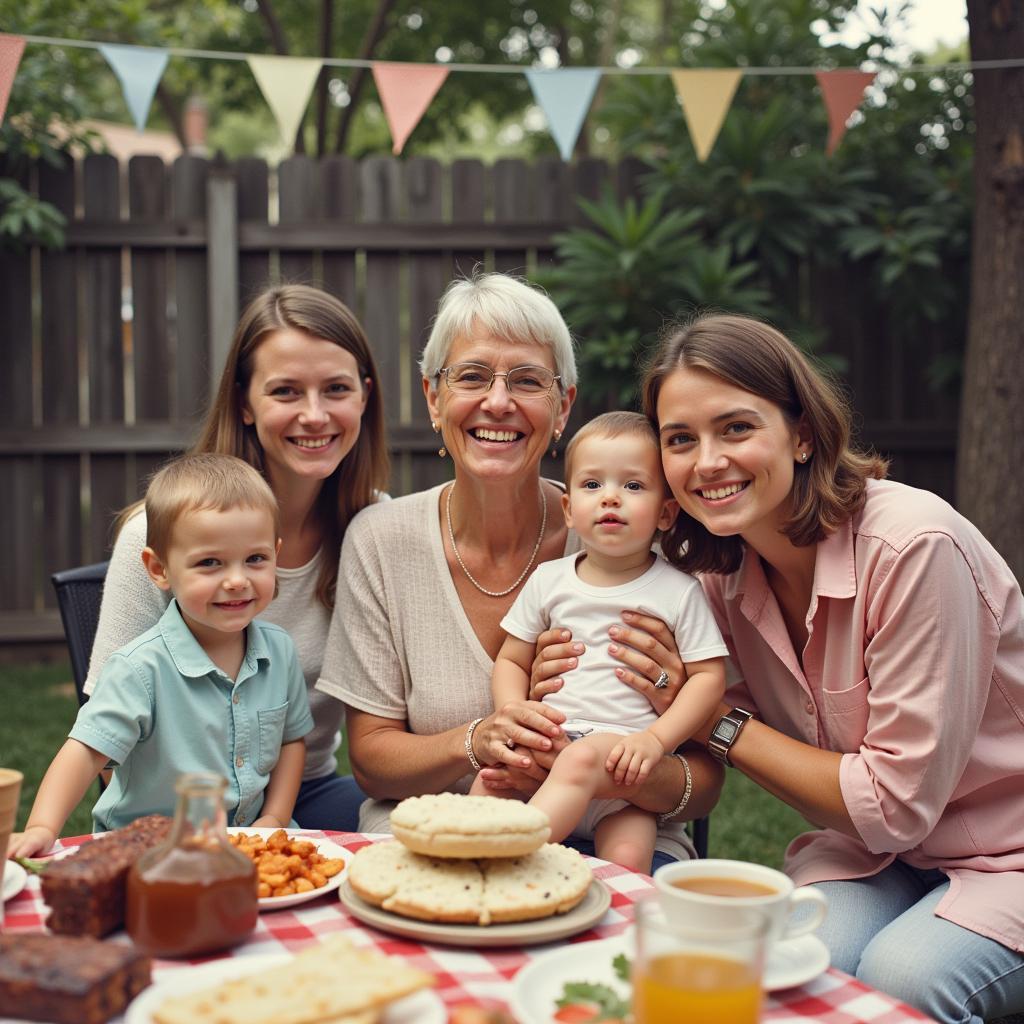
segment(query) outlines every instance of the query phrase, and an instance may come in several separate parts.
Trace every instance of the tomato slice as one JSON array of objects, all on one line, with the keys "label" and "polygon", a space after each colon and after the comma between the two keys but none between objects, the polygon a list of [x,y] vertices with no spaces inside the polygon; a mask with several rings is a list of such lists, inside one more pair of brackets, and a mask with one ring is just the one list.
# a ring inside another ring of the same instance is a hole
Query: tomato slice
[{"label": "tomato slice", "polygon": [[600,1014],[600,1008],[594,1003],[575,1003],[564,1006],[554,1014],[553,1019],[561,1024],[585,1024],[596,1019]]}]

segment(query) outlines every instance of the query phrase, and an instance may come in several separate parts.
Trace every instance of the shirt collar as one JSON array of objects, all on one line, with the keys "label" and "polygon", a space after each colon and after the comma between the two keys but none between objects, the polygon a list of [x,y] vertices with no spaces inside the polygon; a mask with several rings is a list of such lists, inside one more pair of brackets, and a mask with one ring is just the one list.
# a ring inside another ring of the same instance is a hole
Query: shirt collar
[{"label": "shirt collar", "polygon": [[[222,671],[215,665],[189,629],[180,612],[176,600],[172,598],[159,623],[160,632],[177,670],[183,677],[200,678],[214,672],[223,675]],[[247,646],[242,668],[239,673],[238,682],[255,673],[261,660],[270,665],[270,655],[261,630],[252,626],[246,629]]]},{"label": "shirt collar", "polygon": [[[838,528],[817,544],[813,592],[814,596],[834,598],[851,598],[856,595],[857,585],[854,546],[855,542],[854,525],[851,518],[846,518]],[[738,570],[725,578],[724,593],[726,600],[733,600],[747,594],[765,596],[767,583],[760,557],[749,546],[745,546],[742,561]]]}]

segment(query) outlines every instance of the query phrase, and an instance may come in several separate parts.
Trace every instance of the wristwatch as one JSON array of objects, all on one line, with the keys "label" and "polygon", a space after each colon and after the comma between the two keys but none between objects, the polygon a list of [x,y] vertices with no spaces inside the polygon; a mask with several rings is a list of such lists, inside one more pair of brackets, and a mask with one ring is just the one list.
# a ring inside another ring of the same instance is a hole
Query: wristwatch
[{"label": "wristwatch", "polygon": [[736,707],[721,717],[709,736],[707,747],[710,754],[726,766],[732,766],[729,757],[729,752],[747,721],[753,717],[752,713],[744,709]]}]

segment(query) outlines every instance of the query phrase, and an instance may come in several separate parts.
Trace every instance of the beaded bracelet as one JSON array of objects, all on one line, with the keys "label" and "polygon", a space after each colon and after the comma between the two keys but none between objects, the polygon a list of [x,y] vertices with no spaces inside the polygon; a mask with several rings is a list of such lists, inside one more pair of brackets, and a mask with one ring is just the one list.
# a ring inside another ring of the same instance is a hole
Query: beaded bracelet
[{"label": "beaded bracelet", "polygon": [[482,770],[482,766],[475,756],[472,743],[474,733],[478,725],[483,721],[483,716],[471,722],[468,727],[465,735],[464,744],[467,756],[472,768],[476,771]]},{"label": "beaded bracelet", "polygon": [[686,758],[681,754],[673,752],[672,756],[678,759],[684,769],[685,777],[685,786],[681,798],[675,807],[668,812],[657,816],[657,820],[660,826],[674,819],[686,806],[692,793],[692,777],[690,767]]}]

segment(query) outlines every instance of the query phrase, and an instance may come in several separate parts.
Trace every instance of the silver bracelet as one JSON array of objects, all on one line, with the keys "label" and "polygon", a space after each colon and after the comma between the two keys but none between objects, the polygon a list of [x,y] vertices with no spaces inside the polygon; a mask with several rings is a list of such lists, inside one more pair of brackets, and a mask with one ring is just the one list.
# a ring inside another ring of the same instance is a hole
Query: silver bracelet
[{"label": "silver bracelet", "polygon": [[670,755],[678,759],[684,769],[685,777],[685,786],[681,798],[675,807],[668,812],[657,816],[658,825],[663,825],[675,818],[686,806],[692,793],[692,777],[690,767],[686,758],[682,754],[674,753]]},{"label": "silver bracelet", "polygon": [[[479,724],[483,721],[483,716],[471,722],[468,727],[465,735],[464,742],[465,750],[469,761],[472,767],[476,771],[480,771],[483,767],[477,759],[474,752],[472,742],[474,733]],[[689,775],[688,769],[687,774]]]}]

